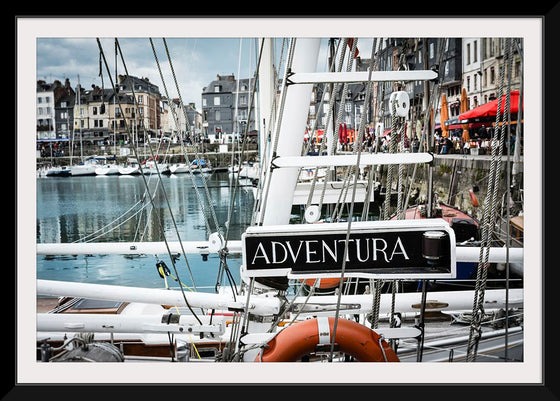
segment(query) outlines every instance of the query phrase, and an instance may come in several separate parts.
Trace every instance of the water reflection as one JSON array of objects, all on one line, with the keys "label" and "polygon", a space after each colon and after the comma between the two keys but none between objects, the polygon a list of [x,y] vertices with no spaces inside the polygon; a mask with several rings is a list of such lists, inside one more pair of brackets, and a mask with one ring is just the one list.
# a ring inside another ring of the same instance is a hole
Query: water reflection
[{"label": "water reflection", "polygon": [[[216,223],[223,232],[227,220],[231,197],[227,174],[221,173],[207,177],[207,188],[203,188],[201,177],[195,177],[195,187],[189,174],[163,176],[161,182],[154,176],[146,177],[146,184],[140,176],[108,176],[49,178],[37,179],[37,243],[95,241],[156,241],[180,239],[190,241],[207,239],[209,234],[217,230]],[[237,192],[237,198],[230,222],[230,239],[238,239],[250,221],[253,201],[252,191],[240,188]]]},{"label": "water reflection", "polygon": [[[196,176],[194,184],[189,174],[163,176],[160,182],[156,176],[146,177],[146,183],[140,176],[106,176],[51,178],[37,179],[37,243],[101,242],[126,241],[193,241],[206,240],[211,233],[216,231],[216,221],[223,234],[228,219],[231,197],[227,172],[206,176],[207,188],[203,187],[202,179]],[[37,258],[37,277],[42,279],[153,287],[161,287],[163,283],[155,267],[157,260],[164,260],[171,269],[172,263],[167,255],[144,255],[140,258],[127,258],[122,255],[99,255],[56,257],[46,257],[40,254]],[[220,260],[212,255],[205,261],[198,255],[188,255],[185,261],[182,254],[176,262],[180,280],[187,285],[192,285],[187,269],[191,269],[198,288],[212,290],[215,284]],[[230,220],[229,239],[238,241],[250,222],[253,200],[251,188],[242,188],[237,191],[237,199]],[[239,277],[238,271],[241,261],[238,257],[230,257],[227,262],[235,277]]]}]

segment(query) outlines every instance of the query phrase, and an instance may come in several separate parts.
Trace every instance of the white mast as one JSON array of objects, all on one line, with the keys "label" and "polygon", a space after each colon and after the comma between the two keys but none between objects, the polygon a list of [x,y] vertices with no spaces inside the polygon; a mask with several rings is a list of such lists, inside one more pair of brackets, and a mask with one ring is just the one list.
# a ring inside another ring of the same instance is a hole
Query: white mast
[{"label": "white mast", "polygon": [[[272,45],[272,38],[264,38],[260,39],[260,43],[264,42],[262,49],[261,62],[259,68],[258,80],[260,113],[259,144],[259,149],[261,153],[265,148],[265,143],[267,135],[265,131],[268,127],[274,127],[274,115],[272,111],[272,106],[275,94],[275,77],[273,64]],[[261,155],[261,160],[265,160],[270,155]]]},{"label": "white mast", "polygon": [[81,162],[83,162],[83,153],[82,134],[82,124],[81,103],[81,86],[79,76],[78,74],[78,113],[79,121],[80,141],[80,152]]},{"label": "white mast", "polygon": [[[275,135],[278,135],[276,156],[299,156],[301,152],[301,147],[305,131],[312,91],[313,84],[301,84],[288,87],[283,86],[281,97],[285,96],[283,115],[276,118],[276,125],[280,124],[280,128],[275,130]],[[268,188],[268,192],[265,196],[266,202],[263,219],[263,225],[288,224],[293,200],[293,195],[299,173],[299,168],[283,168],[275,170],[266,176],[271,183],[264,188]],[[295,72],[315,72],[319,50],[320,38],[297,38],[291,70]],[[266,168],[270,169],[272,160],[267,160]],[[276,143],[274,137],[272,143]]]}]

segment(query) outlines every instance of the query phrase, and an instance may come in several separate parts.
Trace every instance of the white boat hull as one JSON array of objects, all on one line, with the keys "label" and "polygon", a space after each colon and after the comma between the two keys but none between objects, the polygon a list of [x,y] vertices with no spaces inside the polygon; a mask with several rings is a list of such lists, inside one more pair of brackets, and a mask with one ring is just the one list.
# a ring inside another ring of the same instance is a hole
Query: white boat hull
[{"label": "white boat hull", "polygon": [[120,167],[118,170],[119,174],[122,175],[136,175],[140,173],[139,171],[139,167],[135,166],[134,167],[130,166],[126,167]]},{"label": "white boat hull", "polygon": [[190,169],[189,170],[189,166],[183,163],[178,163],[180,164],[175,164],[169,167],[169,170],[171,174],[175,174],[188,173]]},{"label": "white boat hull", "polygon": [[119,173],[119,169],[117,166],[113,165],[106,165],[102,166],[95,167],[95,171],[96,175],[118,175]]},{"label": "white boat hull", "polygon": [[71,169],[71,175],[74,176],[89,176],[96,175],[95,169],[95,165],[78,165],[76,166],[72,166]]}]

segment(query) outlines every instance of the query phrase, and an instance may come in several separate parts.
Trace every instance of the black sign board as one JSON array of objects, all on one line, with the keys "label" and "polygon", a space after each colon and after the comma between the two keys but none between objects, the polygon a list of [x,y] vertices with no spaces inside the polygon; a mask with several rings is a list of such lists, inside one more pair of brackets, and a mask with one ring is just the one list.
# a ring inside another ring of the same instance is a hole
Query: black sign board
[{"label": "black sign board", "polygon": [[306,232],[248,233],[244,234],[244,267],[247,275],[252,277],[290,274],[305,276],[330,275],[335,276],[340,274],[345,259],[345,276],[390,276],[394,278],[428,278],[432,277],[449,278],[455,277],[454,237],[447,223],[434,226],[421,227],[416,223],[411,227],[403,227],[402,223],[397,224],[399,229],[387,229],[387,222],[383,222],[382,227],[371,226],[369,230],[360,229],[351,231],[345,256],[346,232],[339,229],[334,232],[325,231],[325,223],[313,233],[312,229],[313,225],[306,225]]}]

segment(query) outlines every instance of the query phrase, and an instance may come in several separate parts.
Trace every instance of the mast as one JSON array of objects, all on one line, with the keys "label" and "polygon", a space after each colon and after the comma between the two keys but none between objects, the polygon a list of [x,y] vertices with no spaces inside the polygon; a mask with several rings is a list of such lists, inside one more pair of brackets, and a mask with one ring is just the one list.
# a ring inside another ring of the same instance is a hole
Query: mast
[{"label": "mast", "polygon": [[[425,113],[425,129],[428,148],[430,152],[433,152],[434,146],[433,128],[432,125],[433,124],[429,108],[430,103],[429,98],[430,89],[429,86],[429,81],[424,81],[423,109]],[[433,213],[433,165],[431,162],[428,166],[428,182],[427,197],[428,197],[426,210],[428,218],[432,217]],[[424,69],[428,70],[428,47],[427,38],[423,38],[423,53],[422,51]]]},{"label": "mast", "polygon": [[80,155],[81,161],[83,164],[83,156],[82,125],[81,104],[81,87],[79,75],[78,73],[78,110],[79,122],[80,142]]},{"label": "mast", "polygon": [[[274,158],[284,156],[299,156],[301,152],[301,146],[306,125],[313,85],[309,84],[294,85],[287,87],[284,83],[281,96],[285,100],[283,114],[276,119],[276,124],[273,143],[276,143],[276,147],[272,149],[273,155],[272,160],[268,160],[266,168],[271,172],[266,176],[269,181],[266,207],[262,221],[264,225],[288,224],[293,200],[293,195],[299,173],[299,168],[284,168],[271,170]],[[298,38],[295,45],[293,61],[291,67],[291,72],[314,72],[316,68],[320,42],[319,38]]]},{"label": "mast", "polygon": [[[115,89],[113,96],[114,96],[114,106],[113,110],[114,116],[113,120],[114,128],[114,154],[116,157],[116,141],[117,131],[116,110],[117,110],[116,101],[117,93]],[[117,43],[115,39],[115,72],[114,76],[117,77]]]},{"label": "mast", "polygon": [[[264,39],[259,39],[260,43],[264,42],[262,49],[261,62],[259,68],[258,81],[260,118],[261,126],[259,130],[259,149],[261,153],[265,148],[265,143],[267,135],[265,131],[266,127],[274,127],[274,115],[272,111],[273,100],[275,93],[275,77],[273,64],[272,43],[272,38],[262,38]],[[260,154],[261,159],[262,161],[270,155],[264,155]]]}]

